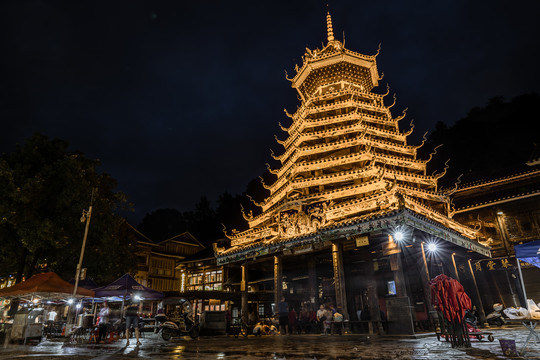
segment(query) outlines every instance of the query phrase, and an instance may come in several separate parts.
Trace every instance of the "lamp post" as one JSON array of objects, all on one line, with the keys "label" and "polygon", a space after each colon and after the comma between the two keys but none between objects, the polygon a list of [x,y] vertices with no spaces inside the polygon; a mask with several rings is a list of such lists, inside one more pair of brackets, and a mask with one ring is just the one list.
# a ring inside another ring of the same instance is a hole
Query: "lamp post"
[{"label": "lamp post", "polygon": [[428,267],[426,257],[424,246],[424,242],[421,242],[421,247],[423,259],[424,264],[424,268],[427,276],[428,281],[430,281],[430,276]]},{"label": "lamp post", "polygon": [[452,260],[455,273],[456,277],[456,279],[460,282],[459,274],[457,268],[455,258],[456,253],[454,251],[451,256]]},{"label": "lamp post", "polygon": [[77,265],[76,272],[74,288],[73,293],[73,297],[75,297],[77,291],[84,255],[87,238],[92,212],[92,206],[94,198],[94,189],[92,189],[91,202],[88,211],[84,210],[82,214],[81,221],[82,222],[86,221],[85,229],[83,239],[80,256],[79,261]]}]

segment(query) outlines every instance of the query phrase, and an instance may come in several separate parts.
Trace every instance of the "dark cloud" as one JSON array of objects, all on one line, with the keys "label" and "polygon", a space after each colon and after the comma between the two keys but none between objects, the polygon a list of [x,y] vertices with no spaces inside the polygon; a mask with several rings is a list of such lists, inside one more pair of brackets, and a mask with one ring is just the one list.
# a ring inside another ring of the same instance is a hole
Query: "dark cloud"
[{"label": "dark cloud", "polygon": [[[0,114],[2,121],[0,152],[6,152],[36,131],[69,141],[72,147],[102,161],[102,170],[111,173],[136,206],[136,213],[129,218],[135,223],[149,210],[168,207],[189,210],[202,194],[214,200],[222,191],[241,192],[252,178],[260,174],[269,160],[269,148],[280,150],[273,137],[274,132],[284,139],[276,123],[288,121],[282,110],[286,108],[293,112],[297,105],[296,94],[284,77],[284,69],[291,75],[295,64],[300,62],[305,47],[318,48],[325,39],[325,7],[323,1],[211,1],[175,2],[117,1],[100,2],[11,0],[0,3],[1,37],[1,58]],[[540,8],[538,1],[386,1],[364,2],[351,0],[330,2],[336,36],[340,39],[345,32],[347,48],[367,54],[375,53],[380,42],[383,46],[378,61],[380,71],[386,73],[381,85],[388,83],[398,99],[394,114],[409,106],[408,118],[416,121],[415,140],[440,120],[450,124],[462,117],[473,107],[484,105],[489,98],[499,95],[509,98],[526,92],[539,91],[538,48],[540,30],[537,19]]]}]

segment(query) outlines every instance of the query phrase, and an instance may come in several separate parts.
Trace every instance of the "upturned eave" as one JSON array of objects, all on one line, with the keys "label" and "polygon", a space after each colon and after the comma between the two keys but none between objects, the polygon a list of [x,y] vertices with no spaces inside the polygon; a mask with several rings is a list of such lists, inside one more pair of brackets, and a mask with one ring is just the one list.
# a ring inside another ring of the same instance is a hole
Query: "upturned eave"
[{"label": "upturned eave", "polygon": [[345,53],[340,53],[319,59],[311,59],[302,67],[291,81],[291,86],[298,89],[308,77],[310,73],[314,70],[326,67],[335,64],[343,62],[347,62],[370,70],[373,87],[379,86],[378,85],[379,76],[375,60],[370,58],[371,57],[362,58],[343,52]]},{"label": "upturned eave", "polygon": [[409,226],[465,249],[476,252],[484,256],[491,257],[490,248],[466,236],[408,208],[404,208],[397,210],[368,216],[364,216],[327,226],[314,233],[287,239],[277,239],[273,242],[256,242],[248,245],[226,250],[216,254],[218,265],[239,261],[282,252],[304,246],[321,246],[332,241],[345,238],[353,233],[365,234],[374,231],[394,229],[398,226]]}]

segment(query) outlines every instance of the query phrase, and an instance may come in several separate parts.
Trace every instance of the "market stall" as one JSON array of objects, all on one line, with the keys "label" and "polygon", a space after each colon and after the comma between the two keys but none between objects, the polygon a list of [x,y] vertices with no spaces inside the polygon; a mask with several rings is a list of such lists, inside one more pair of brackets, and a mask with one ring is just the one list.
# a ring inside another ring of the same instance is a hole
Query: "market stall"
[{"label": "market stall", "polygon": [[[73,294],[74,286],[68,282],[63,280],[55,272],[48,272],[34,275],[25,281],[3,289],[0,289],[0,298],[13,298],[32,299],[32,297],[42,299],[65,299]],[[75,297],[94,297],[94,291],[83,288],[78,288]]]},{"label": "market stall", "polygon": [[[43,326],[46,321],[46,316],[45,305],[54,301],[71,299],[73,296],[74,286],[68,282],[60,278],[56,273],[50,272],[34,275],[24,282],[18,283],[10,287],[0,290],[0,298],[14,300],[18,300],[31,305],[21,309],[15,314],[11,328],[7,329],[9,338],[13,341],[24,340],[24,343],[29,338],[41,339]],[[94,297],[94,292],[90,290],[82,288],[78,288],[75,297],[77,298],[90,297]]]},{"label": "market stall", "polygon": [[[144,286],[139,283],[129,274],[125,274],[108,285],[94,289],[96,301],[101,301],[106,300],[110,302],[120,302],[120,310],[114,311],[116,319],[121,320],[123,313],[125,302],[130,300],[133,296],[144,302],[160,300],[164,298],[164,294],[160,292]],[[156,320],[147,315],[153,313],[153,307],[145,313],[144,324],[148,324],[152,331]]]},{"label": "market stall", "polygon": [[[536,329],[539,321],[540,321],[540,312],[534,304],[534,301],[528,300],[521,270],[520,260],[540,268],[540,240],[533,241],[520,245],[514,246],[518,267],[524,298],[526,299],[528,316],[522,319],[510,320],[510,322],[520,322],[529,332],[528,336],[520,351],[520,355],[523,355],[531,341],[540,341],[540,335]],[[531,307],[532,304],[535,308]]]},{"label": "market stall", "polygon": [[144,300],[159,300],[165,297],[163,293],[144,286],[139,283],[129,274],[124,275],[108,285],[94,289],[96,298],[116,298],[120,299],[124,302],[132,296],[137,296]]}]

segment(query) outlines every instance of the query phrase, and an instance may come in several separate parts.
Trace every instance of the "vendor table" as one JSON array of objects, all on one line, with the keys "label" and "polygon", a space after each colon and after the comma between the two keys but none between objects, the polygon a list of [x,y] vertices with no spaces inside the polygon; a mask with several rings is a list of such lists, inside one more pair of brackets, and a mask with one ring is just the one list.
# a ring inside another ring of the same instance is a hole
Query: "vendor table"
[{"label": "vendor table", "polygon": [[504,321],[514,323],[520,323],[528,329],[529,333],[527,339],[523,345],[522,349],[519,352],[520,355],[523,355],[530,342],[533,340],[536,342],[540,342],[540,333],[536,329],[537,326],[540,319],[510,319]]}]

